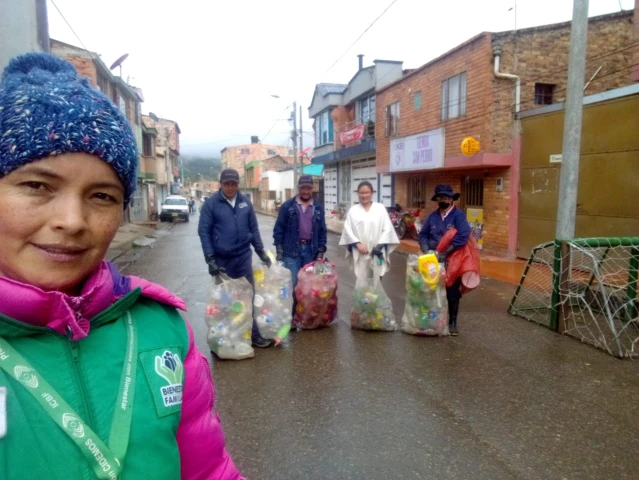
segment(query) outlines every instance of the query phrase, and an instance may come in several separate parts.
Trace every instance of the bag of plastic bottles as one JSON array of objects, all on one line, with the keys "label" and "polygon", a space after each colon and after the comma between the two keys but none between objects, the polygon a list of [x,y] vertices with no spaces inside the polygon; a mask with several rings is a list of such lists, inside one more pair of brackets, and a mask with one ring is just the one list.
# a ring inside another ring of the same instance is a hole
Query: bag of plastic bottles
[{"label": "bag of plastic bottles", "polygon": [[407,262],[406,285],[406,303],[402,321],[401,330],[406,333],[415,335],[436,336],[448,335],[448,308],[446,294],[446,274],[444,265],[439,263],[434,253],[419,256],[409,255]]},{"label": "bag of plastic bottles", "polygon": [[308,264],[301,269],[298,274],[298,282],[295,289],[296,307],[294,318],[294,326],[304,329],[314,329],[327,326],[336,318],[338,309],[337,289],[338,283],[338,276],[334,265],[327,260],[319,260]]},{"label": "bag of plastic bottles", "polygon": [[380,268],[377,258],[371,258],[370,262],[366,263],[360,263],[360,272],[358,272],[355,288],[353,292],[353,304],[350,317],[351,323],[351,328],[367,330],[390,331],[395,331],[397,328],[397,324],[390,299],[385,292],[382,286],[380,278]]},{"label": "bag of plastic bottles", "polygon": [[293,300],[292,278],[291,273],[282,262],[276,262],[272,252],[267,252],[273,263],[269,269],[263,263],[255,264],[253,270],[255,285],[255,295],[254,302],[256,322],[263,338],[275,340],[278,344],[286,337],[291,328]]},{"label": "bag of plastic bottles", "polygon": [[232,359],[239,360],[254,357],[254,351],[251,345],[251,335],[253,315],[253,288],[246,278],[232,279],[222,274],[212,278],[212,285],[205,312],[205,318],[208,328],[207,341],[212,352],[221,359]]}]

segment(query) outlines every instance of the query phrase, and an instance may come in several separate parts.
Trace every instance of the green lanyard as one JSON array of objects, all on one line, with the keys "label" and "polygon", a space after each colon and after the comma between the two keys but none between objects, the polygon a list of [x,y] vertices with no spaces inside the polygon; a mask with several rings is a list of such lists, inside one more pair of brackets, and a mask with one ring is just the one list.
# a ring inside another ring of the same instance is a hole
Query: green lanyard
[{"label": "green lanyard", "polygon": [[104,443],[68,404],[30,364],[25,358],[21,355],[4,339],[0,337],[0,367],[24,386],[58,425],[76,444],[99,479],[119,479],[123,461],[128,447],[134,399],[137,367],[137,351],[138,347],[136,326],[131,314],[126,312],[127,346],[117,399],[112,421],[108,447]]}]

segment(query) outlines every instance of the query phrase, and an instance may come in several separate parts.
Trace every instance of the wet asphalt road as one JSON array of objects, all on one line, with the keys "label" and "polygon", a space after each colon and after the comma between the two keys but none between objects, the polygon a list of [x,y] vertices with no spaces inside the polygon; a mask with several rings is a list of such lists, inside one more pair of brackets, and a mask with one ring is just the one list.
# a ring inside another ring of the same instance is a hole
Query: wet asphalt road
[{"label": "wet asphalt road", "polygon": [[[227,439],[228,448],[243,475],[250,480],[309,479],[398,480],[402,479],[475,480],[555,479],[560,480],[639,480],[639,363],[614,359],[599,351],[504,313],[513,290],[509,285],[484,278],[481,288],[462,299],[459,338],[418,338],[399,333],[372,333],[349,330],[350,295],[354,282],[335,235],[329,234],[328,258],[338,263],[340,320],[328,329],[293,333],[287,346],[256,351],[256,358],[237,362],[212,360],[217,404]],[[195,214],[189,223],[178,223],[151,248],[141,248],[117,261],[126,273],[142,276],[164,285],[185,299],[189,309],[186,316],[193,325],[198,347],[208,355],[204,310],[210,279],[201,251]],[[403,312],[405,255],[393,254],[393,269],[383,280],[398,316]],[[272,247],[273,217],[258,216],[265,245]]]}]

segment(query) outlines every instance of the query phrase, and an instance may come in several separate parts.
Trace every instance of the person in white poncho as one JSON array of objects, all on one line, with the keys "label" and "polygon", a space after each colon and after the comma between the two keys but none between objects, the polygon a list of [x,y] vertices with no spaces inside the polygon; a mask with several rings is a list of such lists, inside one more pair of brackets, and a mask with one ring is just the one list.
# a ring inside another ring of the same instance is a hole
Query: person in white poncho
[{"label": "person in white poncho", "polygon": [[350,208],[347,215],[339,244],[348,247],[347,257],[352,254],[355,274],[356,276],[367,270],[367,266],[372,257],[382,258],[379,274],[383,276],[390,268],[390,254],[399,244],[399,240],[395,232],[386,209],[382,204],[372,201],[374,191],[370,182],[364,181],[358,185],[357,191],[360,203]]}]

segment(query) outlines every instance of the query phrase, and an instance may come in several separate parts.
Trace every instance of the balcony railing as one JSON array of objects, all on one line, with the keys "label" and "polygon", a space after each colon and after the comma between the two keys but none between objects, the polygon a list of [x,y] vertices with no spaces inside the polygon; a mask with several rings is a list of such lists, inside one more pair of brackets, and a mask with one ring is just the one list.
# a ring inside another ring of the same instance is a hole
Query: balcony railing
[{"label": "balcony railing", "polygon": [[365,122],[359,120],[355,120],[335,129],[335,148],[338,149],[361,144],[372,138],[375,138],[375,123],[372,119]]}]

